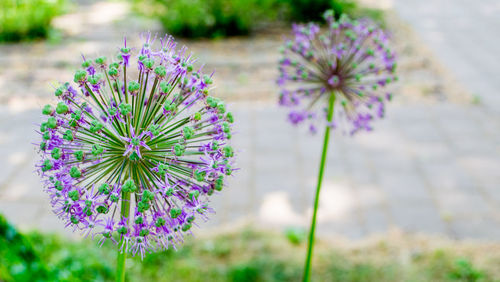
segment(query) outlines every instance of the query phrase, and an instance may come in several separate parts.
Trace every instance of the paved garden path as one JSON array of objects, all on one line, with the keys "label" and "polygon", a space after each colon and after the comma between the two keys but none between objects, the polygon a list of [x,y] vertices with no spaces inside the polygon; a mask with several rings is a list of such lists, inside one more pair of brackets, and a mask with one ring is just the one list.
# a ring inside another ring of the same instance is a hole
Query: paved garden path
[{"label": "paved garden path", "polygon": [[[386,119],[375,124],[375,131],[351,138],[335,133],[329,155],[325,182],[320,203],[319,232],[322,236],[342,235],[351,238],[360,238],[395,228],[410,232],[445,235],[453,238],[500,239],[500,117],[491,108],[490,102],[477,105],[420,99],[408,99],[398,95],[389,107]],[[94,55],[116,47],[125,31],[136,32],[115,22],[124,14],[121,4],[114,1],[108,9],[90,7],[72,16],[74,34],[62,44],[54,45],[40,43],[0,47],[0,200],[0,212],[22,228],[38,228],[49,231],[63,231],[63,225],[51,214],[47,199],[33,170],[36,154],[31,143],[36,137],[32,127],[40,120],[39,108],[50,98],[49,82],[70,79],[79,52]],[[322,135],[310,136],[302,129],[294,128],[285,122],[285,111],[277,107],[271,98],[255,101],[248,98],[229,103],[238,122],[233,146],[239,149],[239,171],[224,192],[212,198],[217,212],[207,227],[229,226],[250,221],[262,227],[281,229],[287,226],[308,226]],[[216,79],[221,95],[275,97],[276,90],[271,79],[275,74],[276,50],[280,43],[272,38],[259,37],[215,42],[190,42],[200,60],[207,62],[207,67],[218,69]],[[85,17],[102,11],[112,11],[111,15],[98,15],[96,22],[88,21]],[[403,76],[400,83],[409,83]],[[79,19],[86,25],[77,25]],[[484,83],[495,80],[482,79]]]},{"label": "paved garden path", "polygon": [[479,96],[488,109],[500,114],[500,53],[498,47],[500,43],[500,1],[492,0],[471,1],[467,0],[394,0],[394,8],[402,18],[410,23],[422,38],[432,49],[439,58],[456,76],[463,85],[467,86],[472,93]]}]

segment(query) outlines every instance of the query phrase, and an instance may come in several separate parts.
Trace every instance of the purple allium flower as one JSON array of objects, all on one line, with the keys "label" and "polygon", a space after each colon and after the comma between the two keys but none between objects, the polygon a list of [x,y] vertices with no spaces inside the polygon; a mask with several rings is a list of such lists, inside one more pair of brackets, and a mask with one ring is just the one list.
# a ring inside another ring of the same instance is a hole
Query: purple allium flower
[{"label": "purple allium flower", "polygon": [[[332,11],[327,11],[324,16],[327,22],[327,26],[323,32],[318,25],[311,23],[307,25],[293,25],[293,38],[287,40],[282,50],[283,56],[279,65],[280,76],[277,82],[281,89],[280,100],[280,105],[292,108],[288,118],[294,125],[307,121],[314,123],[318,118],[326,119],[327,115],[326,110],[316,115],[314,107],[318,104],[324,107],[329,96],[334,95],[335,110],[332,122],[328,123],[332,128],[339,127],[346,133],[353,134],[361,130],[371,130],[371,123],[374,119],[384,117],[384,102],[390,99],[391,95],[382,91],[383,87],[398,79],[394,74],[396,68],[395,55],[388,47],[388,36],[381,30],[374,26],[368,21],[357,21],[349,19],[346,15],[342,15],[338,21],[334,19]],[[311,131],[315,131],[315,126],[310,127]]]},{"label": "purple allium flower", "polygon": [[[207,213],[214,212],[208,205],[208,196],[222,189],[226,178],[232,174],[234,151],[230,144],[233,117],[222,101],[209,95],[213,77],[193,68],[194,60],[184,47],[178,50],[172,37],[166,36],[159,40],[157,49],[152,48],[154,41],[148,35],[146,42],[135,56],[134,49],[126,46],[119,49],[116,62],[110,62],[104,57],[83,61],[82,68],[73,75],[76,87],[64,82],[54,92],[59,101],[56,105],[46,105],[42,111],[45,116],[39,130],[42,139],[38,144],[41,159],[37,166],[55,213],[70,227],[92,237],[98,237],[101,244],[106,241],[120,242],[121,251],[141,254],[171,247],[182,242],[184,234],[191,233],[191,227],[196,224],[196,218],[207,220]],[[135,80],[130,77],[134,73],[138,75]]]}]

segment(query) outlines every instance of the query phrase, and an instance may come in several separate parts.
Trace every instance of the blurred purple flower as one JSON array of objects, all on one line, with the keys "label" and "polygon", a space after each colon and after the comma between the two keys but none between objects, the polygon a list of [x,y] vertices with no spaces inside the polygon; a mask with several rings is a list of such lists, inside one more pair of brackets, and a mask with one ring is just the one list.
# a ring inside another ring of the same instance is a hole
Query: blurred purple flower
[{"label": "blurred purple flower", "polygon": [[[382,118],[384,114],[384,104],[386,100],[390,100],[391,94],[381,91],[384,86],[398,79],[394,74],[396,67],[394,52],[389,49],[387,35],[380,29],[367,20],[355,21],[343,14],[338,21],[334,19],[332,10],[325,13],[327,25],[323,33],[318,25],[312,23],[305,25],[293,25],[293,38],[287,40],[282,50],[283,57],[280,61],[279,69],[280,75],[277,82],[281,89],[279,104],[292,109],[288,117],[291,123],[298,124],[308,121],[312,124],[319,118],[326,120],[326,108],[329,95],[335,95],[335,107],[333,123],[327,123],[342,129],[344,133],[353,134],[361,130],[372,130],[371,123],[375,118]],[[314,115],[317,105],[321,108],[318,115]],[[314,125],[309,129],[315,133]]]}]

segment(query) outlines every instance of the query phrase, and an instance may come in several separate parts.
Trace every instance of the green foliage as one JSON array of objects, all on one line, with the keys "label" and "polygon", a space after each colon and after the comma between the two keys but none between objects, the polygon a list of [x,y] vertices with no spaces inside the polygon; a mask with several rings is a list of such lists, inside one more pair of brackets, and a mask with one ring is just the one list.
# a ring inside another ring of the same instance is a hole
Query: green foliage
[{"label": "green foliage", "polygon": [[66,0],[0,0],[0,42],[12,42],[24,40],[28,40],[38,38],[45,38],[52,32],[51,27],[51,22],[53,18],[61,13]]},{"label": "green foliage", "polygon": [[[286,237],[245,229],[238,232],[190,240],[176,250],[171,250],[147,255],[142,262],[139,256],[129,258],[126,265],[127,281],[300,281],[302,274],[304,251],[304,244],[294,245]],[[57,236],[34,233],[23,235],[17,231],[0,216],[0,281],[114,281],[116,253],[116,246],[108,241],[100,248],[95,241],[86,240],[77,242],[61,240]],[[440,250],[413,255],[411,261],[401,262],[397,251],[387,252],[387,248],[380,249],[376,252],[361,249],[348,252],[332,248],[319,242],[320,246],[316,250],[312,281],[482,281],[492,281],[491,276],[486,270],[479,270],[467,259],[457,259],[451,252]],[[495,270],[498,264],[492,264],[488,271]]]},{"label": "green foliage", "polygon": [[333,9],[337,17],[345,13],[355,17],[368,16],[381,20],[382,16],[380,11],[359,8],[352,0],[144,0],[134,0],[136,9],[144,15],[158,18],[168,33],[185,37],[220,37],[238,35],[247,35],[258,27],[262,27],[274,22],[279,19],[291,22],[321,21],[324,10]]},{"label": "green foliage", "polygon": [[484,272],[473,267],[473,266],[468,260],[464,258],[456,259],[453,269],[450,271],[448,276],[455,281],[462,281],[473,282],[478,281],[485,276]]},{"label": "green foliage", "polygon": [[288,16],[291,21],[303,22],[314,21],[322,21],[322,16],[325,11],[329,9],[332,9],[337,17],[344,13],[347,14],[352,15],[356,12],[357,6],[352,0],[281,0],[286,6],[288,10],[289,15]]},{"label": "green foliage", "polygon": [[298,245],[305,241],[306,237],[306,231],[302,228],[290,227],[285,230],[285,235],[289,242],[295,245]]},{"label": "green foliage", "polygon": [[6,220],[1,214],[0,216],[0,281],[34,281],[37,279],[47,279],[49,275],[48,270],[37,255],[30,242],[11,225]]},{"label": "green foliage", "polygon": [[168,33],[179,35],[186,37],[216,37],[249,34],[254,25],[261,20],[268,20],[274,16],[273,11],[275,0],[152,0],[142,1],[136,0],[136,6],[143,14],[154,16],[158,18]]}]

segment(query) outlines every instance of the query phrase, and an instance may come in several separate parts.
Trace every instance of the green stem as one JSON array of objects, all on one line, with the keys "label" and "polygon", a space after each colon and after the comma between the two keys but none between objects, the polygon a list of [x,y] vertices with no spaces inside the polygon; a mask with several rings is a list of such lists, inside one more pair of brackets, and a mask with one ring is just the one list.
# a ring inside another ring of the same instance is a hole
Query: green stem
[{"label": "green stem", "polygon": [[[117,265],[116,281],[119,282],[124,282],[125,280],[125,270],[126,252],[123,245],[124,243],[124,239],[122,238],[118,246]],[[128,192],[122,192],[121,213],[121,217],[123,217],[127,218],[127,224],[128,222],[129,215],[130,209],[130,193]]]},{"label": "green stem", "polygon": [[[330,124],[327,124],[324,136],[324,140],[321,159],[315,196],[313,214],[309,233],[307,254],[304,271],[303,277],[303,281],[306,282],[310,281],[311,264],[313,248],[314,244],[314,239],[316,223],[317,212],[319,203],[319,198],[323,177],[325,166],[328,147],[330,132]],[[333,115],[334,110],[335,98],[335,94],[331,92],[329,99],[329,104],[327,116],[328,123],[331,123]]]}]

